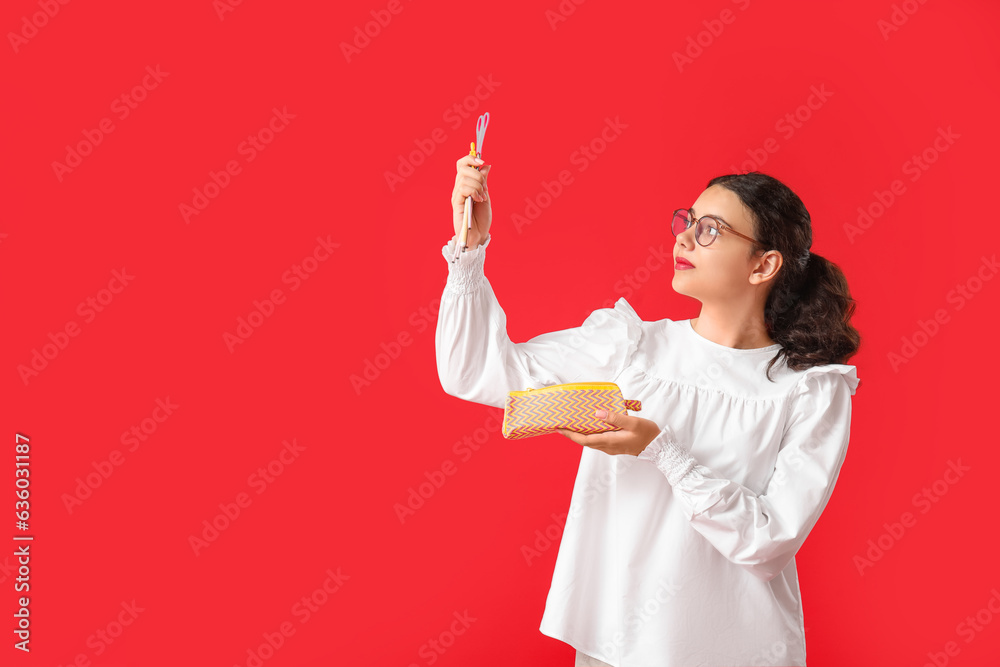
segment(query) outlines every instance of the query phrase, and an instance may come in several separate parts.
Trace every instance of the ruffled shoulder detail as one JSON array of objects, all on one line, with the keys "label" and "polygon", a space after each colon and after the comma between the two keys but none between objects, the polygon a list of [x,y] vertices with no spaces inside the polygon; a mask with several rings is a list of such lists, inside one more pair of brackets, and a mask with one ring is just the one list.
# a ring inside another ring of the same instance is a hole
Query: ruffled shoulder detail
[{"label": "ruffled shoulder detail", "polygon": [[792,396],[797,396],[807,391],[812,381],[821,376],[832,376],[841,375],[847,383],[853,397],[860,382],[857,376],[857,366],[846,364],[822,364],[802,371]]},{"label": "ruffled shoulder detail", "polygon": [[582,326],[584,335],[590,335],[594,332],[601,332],[603,338],[609,342],[615,349],[615,362],[616,372],[615,379],[628,364],[638,348],[642,333],[642,320],[625,298],[621,297],[612,307],[596,309],[587,317]]}]

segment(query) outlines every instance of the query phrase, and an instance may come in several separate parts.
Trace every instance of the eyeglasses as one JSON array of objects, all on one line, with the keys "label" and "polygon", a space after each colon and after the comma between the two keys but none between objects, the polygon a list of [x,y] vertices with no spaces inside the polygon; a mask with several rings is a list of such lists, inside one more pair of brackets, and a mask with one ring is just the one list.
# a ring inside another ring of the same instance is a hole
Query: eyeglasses
[{"label": "eyeglasses", "polygon": [[[724,227],[725,233],[730,233],[754,243],[759,243],[754,239],[738,232],[719,218],[709,215],[705,215],[698,219],[695,234],[696,242],[703,247],[711,245],[720,234]],[[691,219],[690,210],[681,208],[674,211],[671,224],[672,234],[676,237],[696,223]]]}]

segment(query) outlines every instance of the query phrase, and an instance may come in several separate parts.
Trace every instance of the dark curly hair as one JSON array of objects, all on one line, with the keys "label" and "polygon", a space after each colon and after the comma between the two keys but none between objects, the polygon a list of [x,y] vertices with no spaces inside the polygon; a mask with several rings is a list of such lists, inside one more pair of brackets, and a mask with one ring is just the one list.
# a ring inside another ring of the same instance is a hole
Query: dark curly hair
[{"label": "dark curly hair", "polygon": [[748,173],[723,175],[711,179],[707,186],[720,185],[738,196],[749,215],[754,237],[759,240],[750,248],[750,257],[772,249],[780,252],[783,261],[766,300],[764,316],[768,334],[781,348],[768,365],[766,373],[769,380],[771,367],[784,356],[788,367],[793,370],[803,370],[821,364],[844,363],[859,350],[861,339],[858,330],[849,323],[857,305],[850,293],[845,275],[837,265],[810,250],[812,243],[811,217],[800,199],[788,186],[771,176],[756,171]]}]

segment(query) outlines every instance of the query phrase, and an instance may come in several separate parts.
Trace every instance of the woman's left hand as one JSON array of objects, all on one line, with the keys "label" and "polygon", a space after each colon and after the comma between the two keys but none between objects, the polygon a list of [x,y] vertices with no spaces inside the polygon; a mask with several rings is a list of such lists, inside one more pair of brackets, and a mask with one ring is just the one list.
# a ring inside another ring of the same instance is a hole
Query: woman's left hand
[{"label": "woman's left hand", "polygon": [[[557,429],[557,431],[578,444],[594,448],[610,455],[619,455],[623,454],[638,456],[646,447],[662,430],[656,423],[650,420],[617,412],[610,412],[602,419],[607,423],[621,428],[621,430],[589,434],[585,434],[564,429]],[[601,413],[605,411],[595,411],[599,419]]]}]

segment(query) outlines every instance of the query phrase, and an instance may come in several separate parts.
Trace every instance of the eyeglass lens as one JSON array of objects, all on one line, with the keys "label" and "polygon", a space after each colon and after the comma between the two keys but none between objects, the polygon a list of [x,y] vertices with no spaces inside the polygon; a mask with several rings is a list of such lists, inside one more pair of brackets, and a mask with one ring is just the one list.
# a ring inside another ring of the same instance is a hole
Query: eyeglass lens
[{"label": "eyeglass lens", "polygon": [[[718,223],[711,218],[706,217],[698,220],[696,230],[696,240],[700,245],[705,246],[709,245],[719,236]],[[690,227],[692,223],[690,213],[683,210],[675,212],[672,222],[672,233],[676,237]]]}]

